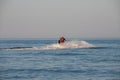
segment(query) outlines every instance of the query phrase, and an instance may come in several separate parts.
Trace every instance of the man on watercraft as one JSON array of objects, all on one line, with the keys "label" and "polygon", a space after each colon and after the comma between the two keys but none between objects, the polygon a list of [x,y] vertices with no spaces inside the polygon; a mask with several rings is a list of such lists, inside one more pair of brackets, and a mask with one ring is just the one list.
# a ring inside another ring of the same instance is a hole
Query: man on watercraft
[{"label": "man on watercraft", "polygon": [[65,42],[67,40],[63,37],[60,37],[59,41],[57,42],[60,44]]}]

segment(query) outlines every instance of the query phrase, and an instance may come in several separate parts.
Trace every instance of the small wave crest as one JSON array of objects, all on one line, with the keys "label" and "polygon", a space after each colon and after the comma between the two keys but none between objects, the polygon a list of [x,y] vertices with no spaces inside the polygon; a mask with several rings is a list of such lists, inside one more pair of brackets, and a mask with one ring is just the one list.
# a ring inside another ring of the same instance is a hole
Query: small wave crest
[{"label": "small wave crest", "polygon": [[64,43],[58,44],[58,43],[46,45],[47,46],[35,47],[21,47],[7,48],[4,49],[8,50],[49,50],[62,49],[68,49],[81,48],[89,48],[96,47],[94,45],[89,43],[85,41],[67,41]]}]

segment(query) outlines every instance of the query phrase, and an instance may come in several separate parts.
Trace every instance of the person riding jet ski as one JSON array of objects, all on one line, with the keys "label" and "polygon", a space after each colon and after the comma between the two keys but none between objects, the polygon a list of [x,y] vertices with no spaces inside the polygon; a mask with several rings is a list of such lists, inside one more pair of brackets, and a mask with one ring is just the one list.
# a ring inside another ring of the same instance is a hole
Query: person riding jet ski
[{"label": "person riding jet ski", "polygon": [[60,37],[60,39],[58,41],[59,44],[63,43],[67,40],[63,37]]}]

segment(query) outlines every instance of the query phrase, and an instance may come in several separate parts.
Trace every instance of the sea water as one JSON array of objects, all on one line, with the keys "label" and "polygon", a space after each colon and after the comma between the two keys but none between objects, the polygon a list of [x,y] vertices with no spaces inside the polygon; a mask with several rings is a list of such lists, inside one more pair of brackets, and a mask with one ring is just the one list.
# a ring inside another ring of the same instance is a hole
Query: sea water
[{"label": "sea water", "polygon": [[66,43],[62,44],[58,44],[56,39],[23,39],[17,40],[19,39],[1,39],[0,42],[0,80],[120,80],[120,40],[79,40],[81,39],[75,40],[68,40]]}]

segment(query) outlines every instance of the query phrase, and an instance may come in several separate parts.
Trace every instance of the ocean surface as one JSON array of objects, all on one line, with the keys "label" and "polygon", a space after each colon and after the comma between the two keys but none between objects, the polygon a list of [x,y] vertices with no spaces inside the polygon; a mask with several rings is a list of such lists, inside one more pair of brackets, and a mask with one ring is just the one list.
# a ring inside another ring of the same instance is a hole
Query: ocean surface
[{"label": "ocean surface", "polygon": [[56,39],[4,39],[0,39],[0,80],[120,80],[120,39],[116,40],[88,40],[90,39],[84,40],[78,39],[74,40],[70,39],[66,43],[62,44],[58,44]]}]

